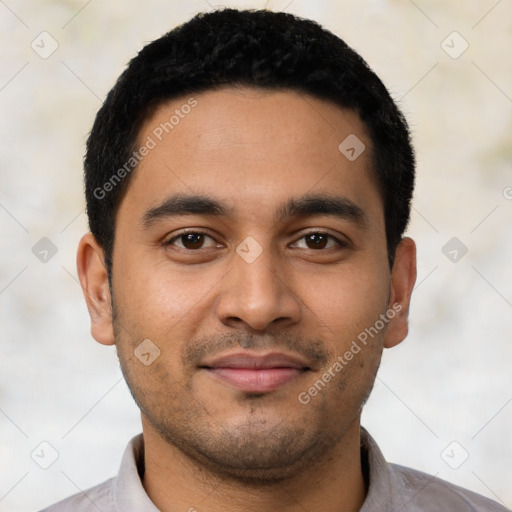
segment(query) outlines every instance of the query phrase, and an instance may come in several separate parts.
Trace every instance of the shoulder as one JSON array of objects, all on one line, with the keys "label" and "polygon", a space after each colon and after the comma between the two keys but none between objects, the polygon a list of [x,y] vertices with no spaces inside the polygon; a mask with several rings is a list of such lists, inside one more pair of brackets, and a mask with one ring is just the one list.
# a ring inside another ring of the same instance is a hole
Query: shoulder
[{"label": "shoulder", "polygon": [[401,489],[405,510],[425,511],[448,512],[508,512],[506,508],[498,503],[473,492],[428,474],[409,468],[395,464],[389,464],[389,468],[393,473]]},{"label": "shoulder", "polygon": [[71,496],[61,501],[42,510],[41,512],[98,512],[99,509],[103,512],[115,512],[113,493],[113,483],[116,478],[112,478],[104,482],[84,491]]}]

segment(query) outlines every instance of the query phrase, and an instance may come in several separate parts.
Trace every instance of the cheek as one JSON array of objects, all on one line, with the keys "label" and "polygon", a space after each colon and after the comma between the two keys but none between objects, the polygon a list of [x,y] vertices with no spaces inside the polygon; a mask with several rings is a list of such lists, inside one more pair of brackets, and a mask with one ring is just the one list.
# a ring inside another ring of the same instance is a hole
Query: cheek
[{"label": "cheek", "polygon": [[313,281],[315,284],[303,290],[303,299],[308,308],[334,333],[342,333],[343,339],[349,334],[353,335],[369,325],[374,323],[376,318],[385,310],[388,300],[389,284],[376,270],[369,268],[364,272],[351,266],[347,266],[336,272],[318,279],[318,275]]},{"label": "cheek", "polygon": [[198,323],[191,319],[200,312],[223,275],[217,270],[182,268],[178,269],[165,262],[149,264],[150,258],[137,260],[131,259],[119,260],[117,268],[113,276],[115,299],[120,321],[127,324],[139,335],[164,342],[176,332],[181,332],[185,326],[192,330]]}]

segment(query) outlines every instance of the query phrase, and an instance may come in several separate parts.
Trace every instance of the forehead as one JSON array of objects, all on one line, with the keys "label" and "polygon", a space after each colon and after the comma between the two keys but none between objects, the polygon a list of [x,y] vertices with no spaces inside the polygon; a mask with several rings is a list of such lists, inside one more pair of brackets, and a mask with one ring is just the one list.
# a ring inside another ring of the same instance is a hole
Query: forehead
[{"label": "forehead", "polygon": [[142,213],[164,201],[166,197],[177,193],[207,195],[231,206],[230,211],[240,216],[265,218],[267,212],[269,223],[275,218],[275,211],[289,199],[313,192],[343,195],[372,214],[382,214],[382,208],[371,166],[371,142],[366,129],[356,112],[341,108],[331,102],[290,90],[263,90],[243,87],[229,87],[178,98],[159,105],[141,127],[136,148],[150,147],[140,161],[119,211],[120,216],[123,209]]}]

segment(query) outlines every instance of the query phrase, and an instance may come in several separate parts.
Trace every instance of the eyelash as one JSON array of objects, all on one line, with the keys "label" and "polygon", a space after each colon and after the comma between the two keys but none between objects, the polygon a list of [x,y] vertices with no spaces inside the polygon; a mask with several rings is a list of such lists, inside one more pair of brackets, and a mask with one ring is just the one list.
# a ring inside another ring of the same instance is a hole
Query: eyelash
[{"label": "eyelash", "polygon": [[[339,248],[344,248],[348,247],[348,243],[341,240],[328,232],[318,230],[320,231],[311,231],[302,235],[297,241],[314,234],[323,235],[335,241]],[[188,234],[203,235],[212,239],[215,240],[212,236],[205,232],[199,231],[184,231],[173,237],[167,241],[164,245],[169,246],[173,245],[173,242]],[[198,252],[203,248],[195,249],[189,249],[182,247],[177,247],[180,249],[189,252]],[[325,249],[306,249],[317,252],[321,252],[332,248],[332,247]]]}]

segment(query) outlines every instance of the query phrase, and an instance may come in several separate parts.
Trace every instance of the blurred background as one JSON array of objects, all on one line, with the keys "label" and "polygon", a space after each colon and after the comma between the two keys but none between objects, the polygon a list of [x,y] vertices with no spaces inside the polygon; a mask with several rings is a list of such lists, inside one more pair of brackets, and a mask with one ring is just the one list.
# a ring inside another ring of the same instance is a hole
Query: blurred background
[{"label": "blurred background", "polygon": [[[359,0],[226,1],[225,6],[282,10],[318,21],[359,51],[388,87],[410,122],[418,157],[418,174],[412,222],[408,233],[418,243],[419,275],[413,297],[409,338],[398,347],[386,351],[375,387],[363,415],[363,423],[380,445],[387,460],[418,469],[476,491],[512,508],[512,265],[512,0],[370,0]],[[114,348],[97,345],[90,335],[88,314],[75,271],[75,252],[80,236],[87,230],[82,185],[82,161],[85,140],[99,106],[126,64],[143,46],[198,13],[221,6],[213,0],[168,1],[101,0],[1,0],[0,5],[0,31],[3,39],[0,72],[0,259],[0,511],[15,512],[37,510],[115,475],[128,440],[142,430],[138,411],[121,376]]]}]

